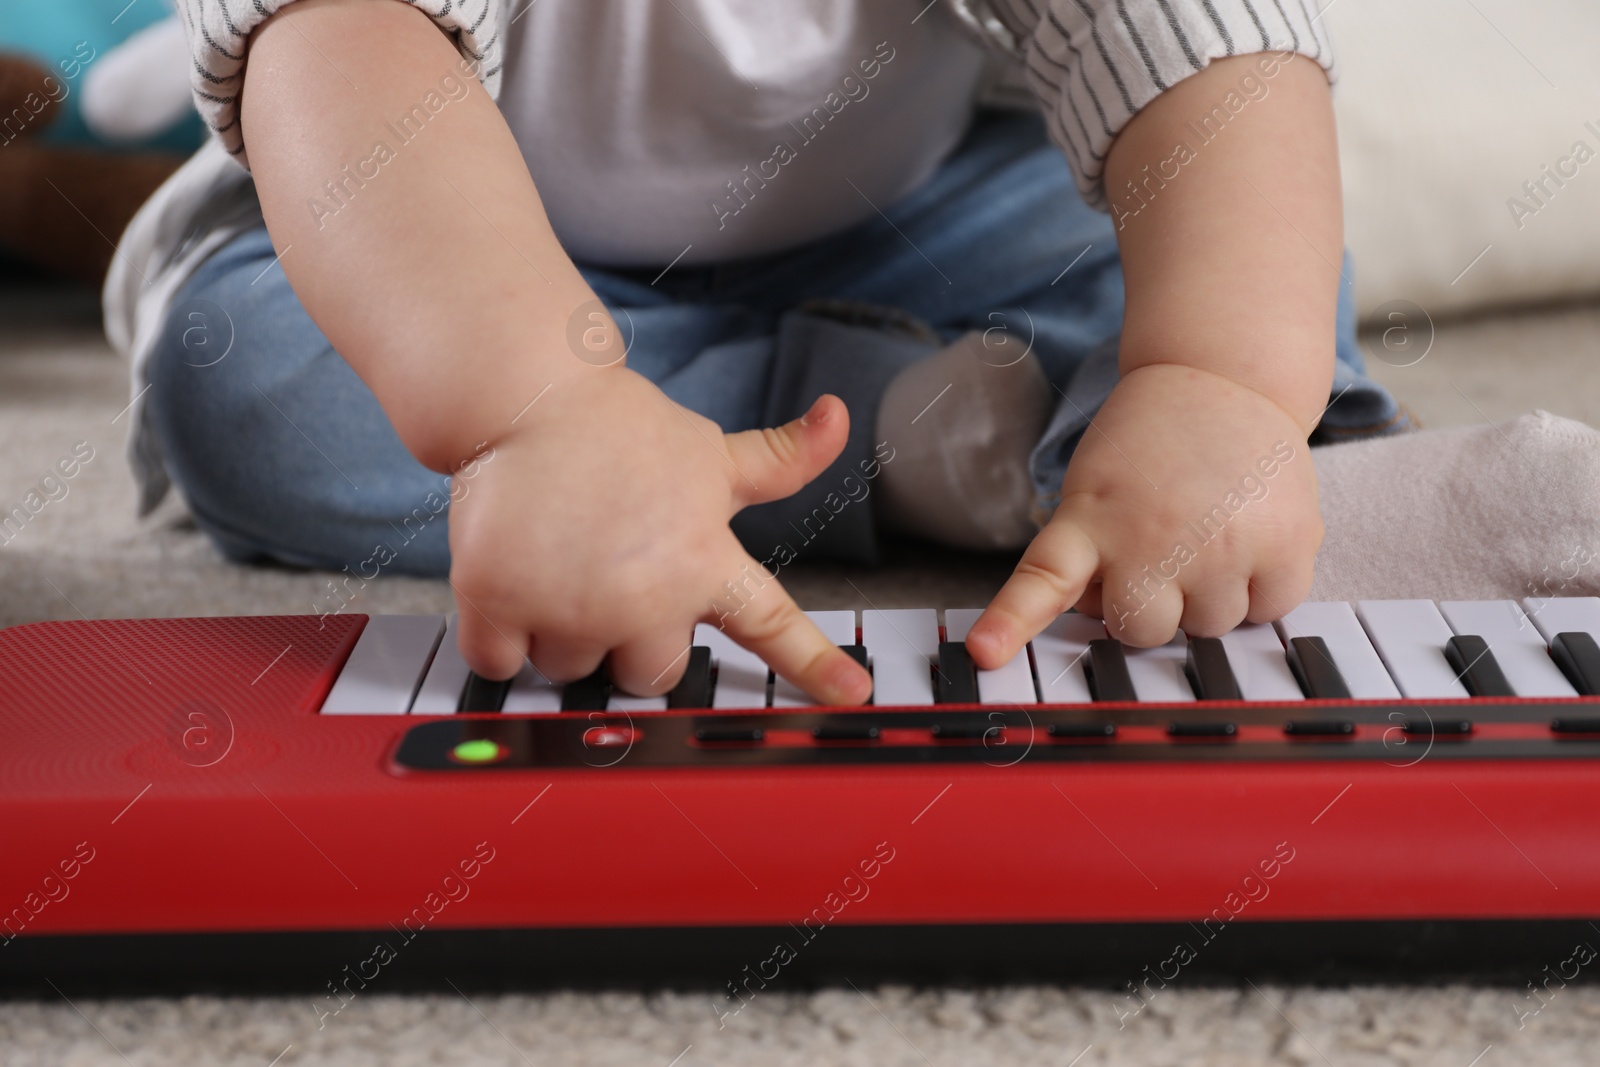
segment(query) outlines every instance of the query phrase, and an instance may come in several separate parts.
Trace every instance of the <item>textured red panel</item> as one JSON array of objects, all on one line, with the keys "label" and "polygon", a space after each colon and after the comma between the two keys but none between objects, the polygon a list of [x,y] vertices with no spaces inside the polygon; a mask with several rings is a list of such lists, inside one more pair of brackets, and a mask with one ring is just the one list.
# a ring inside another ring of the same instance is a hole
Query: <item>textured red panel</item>
[{"label": "textured red panel", "polygon": [[176,701],[204,698],[226,705],[232,714],[258,710],[315,711],[365,623],[366,615],[327,616],[236,617],[43,622],[0,630],[0,712],[47,714],[73,704],[104,708],[114,713],[165,711]]},{"label": "textured red panel", "polygon": [[227,754],[231,769],[241,770],[276,746],[270,728],[287,716],[310,716],[318,709],[366,621],[365,615],[42,622],[0,631],[0,737],[4,738],[0,798],[97,792],[116,785],[118,778],[159,779],[163,768],[205,768]]}]

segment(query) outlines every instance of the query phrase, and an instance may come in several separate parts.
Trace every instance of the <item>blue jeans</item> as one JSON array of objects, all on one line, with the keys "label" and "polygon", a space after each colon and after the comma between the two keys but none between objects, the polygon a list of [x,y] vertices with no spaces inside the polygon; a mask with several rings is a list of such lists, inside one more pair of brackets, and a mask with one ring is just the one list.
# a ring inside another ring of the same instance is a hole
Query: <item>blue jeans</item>
[{"label": "blue jeans", "polygon": [[[1003,329],[1032,341],[1032,350],[1061,398],[1029,465],[1039,504],[1051,506],[1074,446],[1117,380],[1116,350],[1123,309],[1123,282],[1112,223],[1080,202],[1063,158],[1033,113],[979,111],[963,142],[927,182],[865,223],[782,254],[697,268],[625,270],[578,266],[631,341],[627,363],[678,401],[734,432],[799,417],[823,391],[841,395],[853,416],[849,444],[833,469],[792,499],[748,509],[734,519],[734,529],[756,557],[791,537],[789,521],[811,514],[830,489],[872,454],[877,403],[894,374],[971,330]],[[446,478],[419,465],[405,449],[375,398],[329,343],[294,296],[263,227],[246,232],[210,256],[178,294],[151,366],[150,413],[169,472],[200,525],[229,558],[337,568],[370,559],[379,543],[391,546],[394,572],[442,576],[449,567],[445,520],[405,523],[426,500],[448,499]],[[1385,391],[1363,376],[1348,285],[1340,293],[1334,397],[1318,435],[1344,438],[1404,430],[1407,418]],[[846,508],[801,554],[874,563],[881,548],[871,508]],[[196,314],[219,310],[231,321],[231,349],[217,361],[191,343]]]}]

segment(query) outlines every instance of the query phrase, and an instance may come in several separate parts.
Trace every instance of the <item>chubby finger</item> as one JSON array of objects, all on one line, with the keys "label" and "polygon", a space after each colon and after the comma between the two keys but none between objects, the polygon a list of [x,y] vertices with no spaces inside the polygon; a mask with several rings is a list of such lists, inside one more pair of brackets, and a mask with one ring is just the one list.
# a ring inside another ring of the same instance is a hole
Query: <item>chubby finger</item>
[{"label": "chubby finger", "polygon": [[725,442],[733,465],[738,473],[730,473],[739,507],[774,501],[792,495],[823,472],[844,450],[849,430],[849,414],[843,402],[836,396],[825,394],[819,398],[803,416],[780,426],[725,435]]},{"label": "chubby finger", "polygon": [[559,684],[573,681],[589,676],[599,667],[605,657],[606,649],[600,645],[549,638],[534,635],[529,659],[535,670],[547,681]]},{"label": "chubby finger", "polygon": [[458,646],[463,658],[472,671],[485,679],[494,680],[509,679],[517,673],[528,653],[529,636],[526,632],[503,621],[492,620],[458,594]]},{"label": "chubby finger", "polygon": [[628,693],[639,696],[655,696],[671,690],[682,677],[687,666],[692,637],[690,630],[679,633],[660,633],[627,643],[612,650],[609,660],[611,677],[616,686]]},{"label": "chubby finger", "polygon": [[1250,604],[1250,596],[1245,575],[1217,575],[1186,591],[1179,625],[1188,637],[1221,637],[1235,628],[1245,620]]},{"label": "chubby finger", "polygon": [[863,703],[871,694],[872,681],[866,670],[823,634],[774,580],[764,585],[735,611],[712,618],[734,641],[756,653],[778,674],[822,704],[847,705]]},{"label": "chubby finger", "polygon": [[1107,635],[1132,647],[1149,648],[1167,643],[1176,635],[1185,604],[1185,594],[1176,582],[1152,578],[1148,570],[1130,571],[1113,568],[1106,573],[1103,597],[1104,619]]},{"label": "chubby finger", "polygon": [[1293,565],[1258,571],[1249,581],[1249,608],[1246,618],[1251,622],[1267,622],[1279,619],[1301,603],[1310,592],[1313,576],[1312,562],[1308,560],[1302,565]]},{"label": "chubby finger", "polygon": [[1099,551],[1089,534],[1069,518],[1057,516],[1034,538],[1011,576],[968,633],[966,644],[973,661],[982,669],[997,669],[1015,657],[1027,642],[1046,628],[1056,617],[1080,599],[1099,566]]},{"label": "chubby finger", "polygon": [[1073,606],[1076,611],[1082,614],[1097,618],[1103,618],[1103,610],[1102,606],[1103,588],[1102,582],[1097,579],[1089,583],[1078,600]]}]

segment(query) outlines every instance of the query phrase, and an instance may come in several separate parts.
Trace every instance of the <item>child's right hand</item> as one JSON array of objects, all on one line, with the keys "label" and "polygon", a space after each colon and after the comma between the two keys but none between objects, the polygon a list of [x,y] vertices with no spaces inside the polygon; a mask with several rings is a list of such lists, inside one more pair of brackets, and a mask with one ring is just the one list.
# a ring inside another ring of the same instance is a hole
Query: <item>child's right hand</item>
[{"label": "child's right hand", "polygon": [[[613,679],[628,692],[659,695],[681,677],[694,622],[711,619],[729,581],[757,590],[724,629],[817,700],[860,702],[871,692],[870,676],[818,630],[737,542],[727,522],[739,508],[791,495],[836,458],[847,437],[847,412],[835,397],[818,402],[806,424],[732,435],[677,405],[621,362],[602,366],[619,340],[613,325],[597,348],[564,330],[596,297],[556,237],[504,115],[464,71],[456,47],[418,6],[347,0],[287,4],[253,34],[240,116],[263,212],[286,274],[317,326],[374,393],[406,448],[428,469],[452,471],[486,436],[495,451],[451,506],[450,535],[462,650],[473,670],[493,679],[512,676],[526,657],[555,682],[584,677],[609,655]],[[379,180],[367,180],[330,221],[307,210],[307,201],[371,145],[372,132],[438,88],[447,76],[465,87]],[[512,411],[549,388],[507,426]]]},{"label": "child's right hand", "polygon": [[[668,691],[683,674],[693,623],[721,619],[728,636],[759,654],[774,670],[824,704],[862,703],[871,692],[871,677],[819,630],[738,542],[727,523],[740,508],[789,496],[822,472],[845,447],[849,414],[838,398],[824,395],[803,418],[777,428],[724,435],[715,423],[674,403],[645,378],[620,366],[560,382],[517,420],[450,512],[451,578],[459,607],[461,652],[476,673],[492,679],[512,676],[526,656],[549,681],[564,682],[586,676],[608,657],[614,683],[631,694],[652,695]],[[728,582],[756,592],[739,607],[724,590]]]}]

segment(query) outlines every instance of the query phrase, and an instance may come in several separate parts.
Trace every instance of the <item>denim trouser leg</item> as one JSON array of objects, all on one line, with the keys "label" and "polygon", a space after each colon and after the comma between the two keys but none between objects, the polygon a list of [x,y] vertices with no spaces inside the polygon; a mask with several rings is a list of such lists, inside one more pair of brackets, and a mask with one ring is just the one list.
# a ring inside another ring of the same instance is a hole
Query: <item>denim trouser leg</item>
[{"label": "denim trouser leg", "polygon": [[[967,137],[928,181],[859,225],[784,254],[706,267],[622,271],[579,265],[629,340],[629,366],[659,384],[669,396],[733,431],[787,421],[827,390],[843,396],[853,417],[849,444],[837,464],[794,498],[742,512],[733,525],[750,551],[761,560],[872,454],[877,403],[895,372],[971,330],[1001,330],[1030,346],[1062,400],[1030,463],[1040,505],[1049,507],[1076,441],[1116,380],[1116,344],[1123,308],[1121,273],[1111,221],[1081,204],[1064,161],[1032,114],[980,112]],[[210,258],[179,293],[151,366],[150,415],[170,472],[202,527],[230,557],[338,567],[370,559],[380,543],[394,555],[389,571],[438,575],[448,570],[445,514],[448,480],[420,466],[405,450],[374,397],[313,324],[284,279],[264,228],[242,234]],[[1341,292],[1334,401],[1323,421],[1329,435],[1353,436],[1401,429],[1405,420],[1388,394],[1362,376],[1347,284]],[[804,546],[804,557],[875,560],[878,546],[870,506],[851,506]],[[195,322],[227,322],[231,345],[224,358],[196,343]]]},{"label": "denim trouser leg", "polygon": [[449,478],[426,469],[409,455],[374,396],[304,311],[281,270],[264,227],[241,235],[207,260],[179,293],[150,366],[149,414],[169,474],[183,493],[198,524],[228,557],[240,561],[271,559],[292,564],[338,568],[368,559],[380,539],[398,551],[388,571],[437,576],[449,568],[445,515],[434,513],[440,493],[448,500]]}]

